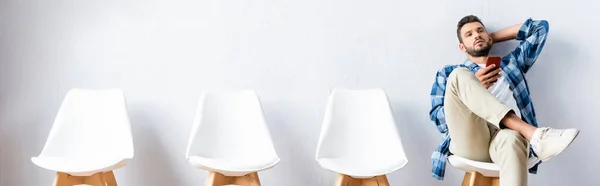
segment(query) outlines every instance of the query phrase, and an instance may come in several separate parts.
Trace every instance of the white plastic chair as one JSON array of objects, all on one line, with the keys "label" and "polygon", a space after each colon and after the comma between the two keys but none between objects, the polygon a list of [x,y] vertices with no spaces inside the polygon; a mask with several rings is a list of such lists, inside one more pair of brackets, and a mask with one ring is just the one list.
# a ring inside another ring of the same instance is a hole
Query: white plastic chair
[{"label": "white plastic chair", "polygon": [[203,94],[200,99],[196,116],[193,125],[186,153],[186,157],[192,165],[210,172],[205,185],[218,185],[228,183],[235,183],[243,185],[260,185],[257,172],[268,169],[278,164],[280,160],[274,148],[270,134],[264,118],[262,107],[258,96],[253,90],[217,94]]},{"label": "white plastic chair", "polygon": [[389,185],[386,175],[402,168],[408,163],[387,96],[382,89],[354,90],[334,89],[330,94],[317,148],[316,159],[323,168],[339,174],[336,185],[344,185],[348,182],[354,182],[362,180],[362,185],[368,185],[367,182],[382,185]]},{"label": "white plastic chair", "polygon": [[75,185],[84,183],[94,185],[117,185],[112,171],[122,167],[134,156],[134,148],[125,97],[122,91],[118,89],[98,90],[72,89],[67,94],[59,110],[44,147],[39,156],[31,158],[32,162],[42,168],[58,172],[54,185]]},{"label": "white plastic chair", "polygon": [[[486,185],[493,186],[499,186],[499,166],[493,163],[487,162],[481,162],[468,159],[456,155],[452,155],[448,157],[448,163],[454,167],[458,169],[466,172],[463,181],[463,185],[468,186]],[[535,157],[530,157],[527,162],[527,169],[529,169],[536,165],[540,160]]]}]

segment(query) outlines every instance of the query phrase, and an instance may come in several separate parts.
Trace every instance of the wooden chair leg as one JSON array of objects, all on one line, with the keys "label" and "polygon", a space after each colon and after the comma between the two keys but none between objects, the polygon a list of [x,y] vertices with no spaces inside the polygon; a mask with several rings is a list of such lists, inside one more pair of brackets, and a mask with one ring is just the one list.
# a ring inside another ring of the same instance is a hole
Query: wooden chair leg
[{"label": "wooden chair leg", "polygon": [[71,186],[73,185],[70,180],[68,174],[60,172],[57,172],[54,182],[54,186]]},{"label": "wooden chair leg", "polygon": [[351,177],[347,175],[342,174],[338,174],[338,178],[336,179],[335,186],[361,186],[362,184],[362,180]]},{"label": "wooden chair leg", "polygon": [[342,174],[338,174],[338,176],[334,184],[334,186],[347,186],[348,184],[348,182],[351,178],[348,176]]},{"label": "wooden chair leg", "polygon": [[247,186],[260,186],[260,182],[258,178],[258,174],[255,172],[253,173],[251,173],[244,176],[238,177],[233,177],[233,183],[234,185]]},{"label": "wooden chair leg", "polygon": [[462,186],[499,186],[499,178],[497,177],[486,177],[477,172],[466,172],[462,184]]},{"label": "wooden chair leg", "polygon": [[471,186],[471,173],[467,172],[466,172],[461,186]]},{"label": "wooden chair leg", "polygon": [[106,186],[106,183],[104,179],[104,173],[100,172],[93,175],[84,177],[85,183],[83,183],[92,186]]},{"label": "wooden chair leg", "polygon": [[335,182],[334,186],[389,186],[389,183],[386,175],[377,176],[372,178],[363,179],[359,179],[348,176],[347,175],[339,174],[338,177]]},{"label": "wooden chair leg", "polygon": [[104,173],[97,173],[93,175],[89,176],[72,176],[66,173],[60,172],[58,172],[56,177],[55,179],[54,186],[66,186],[83,185],[81,184],[88,186],[106,186],[106,182],[104,179]]},{"label": "wooden chair leg", "polygon": [[376,179],[362,179],[361,182],[362,180],[361,186],[378,186],[378,180]]},{"label": "wooden chair leg", "polygon": [[344,183],[347,180],[343,179],[345,178],[342,174],[338,174],[338,175],[334,183],[334,186],[344,186],[348,184]]},{"label": "wooden chair leg", "polygon": [[207,186],[226,186],[224,185],[231,186],[261,186],[261,184],[257,173],[256,172],[245,175],[246,176],[234,177],[226,176],[222,174],[215,172],[210,171],[205,184]]},{"label": "wooden chair leg", "polygon": [[210,171],[208,175],[206,181],[205,186],[220,186],[228,184],[230,180],[225,176],[219,173]]},{"label": "wooden chair leg", "polygon": [[389,182],[387,178],[387,175],[380,175],[382,176],[378,176],[373,179],[376,179],[378,184],[376,185],[381,186],[390,186]]},{"label": "wooden chair leg", "polygon": [[249,181],[251,186],[261,186],[260,180],[257,172],[252,173],[247,175],[246,176]]},{"label": "wooden chair leg", "polygon": [[491,182],[491,186],[500,186],[500,182],[499,178],[493,178]]},{"label": "wooden chair leg", "polygon": [[105,172],[103,177],[106,182],[106,186],[117,186],[117,184],[113,171],[108,171],[110,172]]}]

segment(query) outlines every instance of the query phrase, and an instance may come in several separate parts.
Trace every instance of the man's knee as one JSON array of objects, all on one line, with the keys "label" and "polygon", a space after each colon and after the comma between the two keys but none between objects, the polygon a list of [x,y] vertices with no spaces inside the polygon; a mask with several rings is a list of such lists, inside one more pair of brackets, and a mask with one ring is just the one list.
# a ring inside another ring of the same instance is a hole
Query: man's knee
[{"label": "man's knee", "polygon": [[473,78],[474,76],[474,75],[471,71],[466,68],[462,67],[460,67],[455,69],[454,69],[450,74],[447,81],[448,84],[454,84],[458,82],[462,82],[466,79]]},{"label": "man's knee", "polygon": [[497,140],[496,150],[501,152],[504,151],[527,151],[528,143],[528,142],[524,136],[523,136],[518,132],[514,130],[508,129],[504,129],[499,131],[496,135],[494,140]]}]

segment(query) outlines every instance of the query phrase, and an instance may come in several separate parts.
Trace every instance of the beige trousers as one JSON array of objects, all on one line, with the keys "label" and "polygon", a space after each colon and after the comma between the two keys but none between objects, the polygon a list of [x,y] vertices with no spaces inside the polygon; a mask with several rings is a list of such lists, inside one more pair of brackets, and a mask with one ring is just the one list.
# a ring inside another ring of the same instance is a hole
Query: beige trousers
[{"label": "beige trousers", "polygon": [[509,107],[503,104],[482,85],[472,72],[465,68],[456,68],[450,75],[447,81],[444,105],[446,119],[451,140],[450,145],[450,152],[458,156],[477,161],[489,162],[493,162],[500,167],[500,186],[527,186],[527,161],[529,150],[527,141],[522,135],[515,131],[510,129],[500,129],[499,124],[503,117],[511,111]]}]

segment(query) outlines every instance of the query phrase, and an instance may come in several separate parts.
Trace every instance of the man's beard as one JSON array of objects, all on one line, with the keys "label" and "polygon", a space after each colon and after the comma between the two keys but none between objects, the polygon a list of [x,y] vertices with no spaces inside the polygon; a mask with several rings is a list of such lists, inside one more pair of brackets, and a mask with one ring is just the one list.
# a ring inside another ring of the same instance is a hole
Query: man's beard
[{"label": "man's beard", "polygon": [[468,54],[474,57],[478,57],[487,56],[489,53],[491,49],[491,45],[488,44],[486,47],[483,47],[479,49],[470,48],[466,48]]}]

